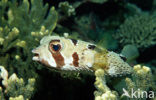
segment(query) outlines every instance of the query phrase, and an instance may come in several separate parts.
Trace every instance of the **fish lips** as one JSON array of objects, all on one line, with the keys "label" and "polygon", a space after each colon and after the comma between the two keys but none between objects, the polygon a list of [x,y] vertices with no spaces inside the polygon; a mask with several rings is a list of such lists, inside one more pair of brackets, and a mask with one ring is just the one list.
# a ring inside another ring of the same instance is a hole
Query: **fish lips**
[{"label": "fish lips", "polygon": [[38,49],[33,49],[32,52],[34,55],[32,59],[32,60],[36,61],[40,61],[40,55],[38,51],[36,50]]}]

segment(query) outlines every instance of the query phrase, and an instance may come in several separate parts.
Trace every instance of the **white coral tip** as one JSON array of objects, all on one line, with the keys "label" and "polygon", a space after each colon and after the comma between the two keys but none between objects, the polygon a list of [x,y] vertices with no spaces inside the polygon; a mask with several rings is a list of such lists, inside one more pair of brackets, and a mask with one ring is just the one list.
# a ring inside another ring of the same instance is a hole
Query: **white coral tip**
[{"label": "white coral tip", "polygon": [[6,69],[2,66],[0,66],[0,78],[4,79],[2,80],[7,80],[8,78],[8,73]]},{"label": "white coral tip", "polygon": [[150,70],[150,68],[145,66],[142,67],[145,72],[149,72]]},{"label": "white coral tip", "polygon": [[16,81],[14,80],[18,79],[16,74],[15,73],[13,74],[9,77],[9,80]]}]

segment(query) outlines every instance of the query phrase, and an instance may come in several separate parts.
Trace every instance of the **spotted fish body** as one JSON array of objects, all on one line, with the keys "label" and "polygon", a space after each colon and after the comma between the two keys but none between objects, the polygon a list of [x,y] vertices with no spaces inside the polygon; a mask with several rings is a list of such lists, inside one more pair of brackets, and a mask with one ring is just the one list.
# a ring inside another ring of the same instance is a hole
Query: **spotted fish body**
[{"label": "spotted fish body", "polygon": [[119,55],[113,52],[110,52],[104,49],[96,47],[94,44],[86,42],[79,40],[69,39],[64,37],[56,36],[45,36],[40,42],[40,46],[32,50],[32,54],[33,52],[35,55],[33,58],[34,61],[36,61],[40,62],[49,67],[64,70],[84,70],[93,71],[97,69],[97,68],[101,68],[105,70],[106,72],[107,73],[112,76],[117,75],[127,74],[131,73],[131,68]]}]

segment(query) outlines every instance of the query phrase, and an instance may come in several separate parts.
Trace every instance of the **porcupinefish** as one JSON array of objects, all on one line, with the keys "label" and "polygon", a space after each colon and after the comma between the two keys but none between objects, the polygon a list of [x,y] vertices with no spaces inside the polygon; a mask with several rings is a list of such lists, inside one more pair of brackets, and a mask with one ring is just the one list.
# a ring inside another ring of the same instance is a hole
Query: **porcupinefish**
[{"label": "porcupinefish", "polygon": [[33,56],[32,60],[37,61],[51,68],[61,69],[62,70],[81,71],[81,70],[94,71],[99,68],[101,68],[109,75],[113,76],[129,74],[132,72],[132,68],[124,61],[124,57],[116,53],[111,51],[107,51],[106,49],[99,47],[97,45],[87,42],[79,40],[72,39],[66,38],[68,37],[52,36],[46,36],[42,38],[40,42],[40,46],[32,50],[32,53],[34,53],[34,58]]}]

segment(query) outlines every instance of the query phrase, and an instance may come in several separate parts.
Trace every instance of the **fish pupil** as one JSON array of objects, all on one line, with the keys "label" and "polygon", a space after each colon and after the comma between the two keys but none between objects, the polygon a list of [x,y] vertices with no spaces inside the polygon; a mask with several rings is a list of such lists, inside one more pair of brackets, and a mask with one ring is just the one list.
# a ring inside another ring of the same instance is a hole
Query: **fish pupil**
[{"label": "fish pupil", "polygon": [[54,51],[58,51],[60,48],[60,46],[58,45],[53,45],[53,49]]}]

